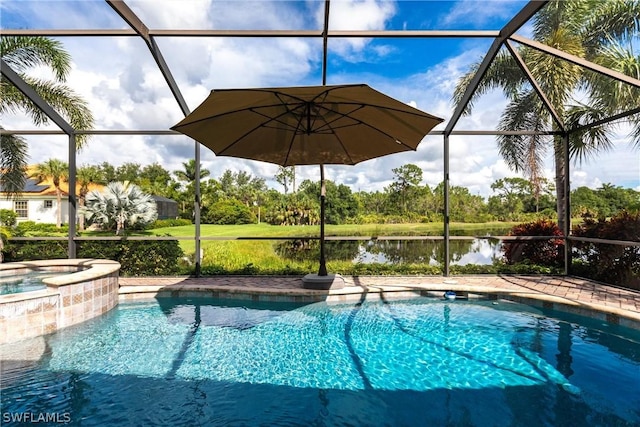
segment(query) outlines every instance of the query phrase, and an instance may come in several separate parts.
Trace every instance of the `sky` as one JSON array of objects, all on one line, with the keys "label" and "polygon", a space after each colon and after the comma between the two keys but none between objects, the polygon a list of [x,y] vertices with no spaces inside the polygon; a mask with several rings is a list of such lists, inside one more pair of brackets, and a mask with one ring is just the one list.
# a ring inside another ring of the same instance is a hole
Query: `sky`
[{"label": "sky", "polygon": [[[365,83],[408,104],[445,119],[435,130],[443,130],[455,107],[451,99],[456,83],[472,64],[481,60],[491,43],[492,39],[365,39],[345,38],[328,40],[327,84]],[[238,38],[156,37],[156,41],[191,111],[214,89],[316,85],[322,84],[322,40],[314,38]],[[59,37],[74,62],[67,84],[86,100],[95,117],[95,129],[167,130],[184,117],[144,42],[138,37]],[[330,29],[339,30],[499,30],[528,2],[517,0],[418,1],[332,0]],[[131,0],[126,3],[150,29],[322,29],[324,1]],[[3,0],[0,4],[0,29],[128,29],[126,24],[106,2],[99,0],[69,1],[29,1]],[[77,156],[78,166],[108,162],[116,166],[130,161],[144,165],[157,162],[170,171],[183,169],[182,164],[195,156],[194,141],[183,135],[94,135]],[[443,180],[443,136],[426,136],[416,152],[396,154],[350,166],[326,166],[326,178],[350,186],[353,191],[381,191],[393,181],[393,169],[412,162],[423,169],[423,183],[433,187]],[[485,197],[492,196],[491,184],[501,178],[519,176],[499,158],[495,136],[451,136],[450,141],[450,184],[469,188],[470,192]],[[625,129],[618,129],[613,150],[571,167],[571,188],[586,186],[596,189],[604,183],[640,190],[640,152],[632,148]],[[201,147],[201,163],[217,179],[227,170],[243,171],[265,179],[269,187],[284,190],[274,179],[278,166],[265,163],[217,156],[205,147]],[[471,114],[460,119],[455,130],[495,130],[507,101],[500,91],[492,91],[477,99]],[[30,164],[56,157],[67,162],[68,138],[64,135],[28,135]],[[36,129],[27,116],[19,112],[2,114],[0,124],[7,129]],[[296,168],[297,180],[319,179],[319,170],[314,165]],[[553,181],[552,157],[546,156],[545,177]],[[529,37],[532,29],[527,24],[517,33]],[[34,69],[31,74],[47,78],[46,70]]]}]

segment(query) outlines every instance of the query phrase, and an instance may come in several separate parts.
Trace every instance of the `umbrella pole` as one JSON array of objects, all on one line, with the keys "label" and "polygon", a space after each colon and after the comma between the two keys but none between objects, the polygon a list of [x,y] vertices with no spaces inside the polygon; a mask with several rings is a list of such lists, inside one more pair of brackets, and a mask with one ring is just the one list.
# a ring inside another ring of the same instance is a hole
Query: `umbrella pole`
[{"label": "umbrella pole", "polygon": [[321,163],[320,168],[321,184],[320,207],[320,263],[319,267],[318,276],[326,276],[328,275],[326,267],[325,250],[325,235],[324,230],[325,208],[325,201],[326,193],[324,173],[324,167]]}]

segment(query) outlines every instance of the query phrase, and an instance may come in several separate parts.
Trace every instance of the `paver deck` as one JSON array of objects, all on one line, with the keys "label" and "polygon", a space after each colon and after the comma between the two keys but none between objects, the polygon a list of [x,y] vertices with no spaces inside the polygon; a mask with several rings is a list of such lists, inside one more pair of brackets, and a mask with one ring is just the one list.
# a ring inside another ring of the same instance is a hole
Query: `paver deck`
[{"label": "paver deck", "polygon": [[212,296],[229,296],[259,300],[275,300],[291,299],[301,301],[314,301],[327,300],[340,301],[357,298],[384,298],[391,294],[402,296],[406,293],[413,294],[435,294],[448,290],[456,291],[460,295],[485,295],[597,318],[613,323],[640,329],[640,291],[616,287],[586,279],[569,276],[487,275],[471,276],[336,276],[331,290],[318,290],[304,289],[301,276],[241,276],[187,277],[146,277],[142,278],[124,277],[119,278],[121,300],[130,300],[143,297],[164,296],[192,296],[196,293],[208,293]]}]

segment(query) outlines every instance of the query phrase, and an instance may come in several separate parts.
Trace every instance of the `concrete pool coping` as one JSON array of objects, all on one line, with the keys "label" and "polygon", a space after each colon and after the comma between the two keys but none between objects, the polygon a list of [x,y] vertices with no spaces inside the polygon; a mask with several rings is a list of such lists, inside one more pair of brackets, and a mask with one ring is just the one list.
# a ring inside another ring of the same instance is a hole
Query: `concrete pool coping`
[{"label": "concrete pool coping", "polygon": [[303,289],[302,276],[255,276],[169,277],[119,277],[121,301],[160,297],[189,297],[204,296],[249,299],[257,301],[295,301],[300,302],[357,300],[364,298],[384,298],[390,294],[394,296],[428,295],[441,296],[444,291],[453,290],[463,297],[479,295],[525,303],[529,305],[581,315],[640,330],[640,291],[608,285],[587,279],[570,276],[536,275],[499,275],[437,276],[335,276],[340,285],[328,290]]},{"label": "concrete pool coping", "polygon": [[47,272],[53,275],[41,280],[46,289],[0,295],[0,343],[7,343],[47,334],[62,328],[76,324],[101,315],[115,307],[118,302],[118,281],[120,264],[114,261],[101,259],[55,259],[5,263],[0,264],[0,277],[19,277],[33,271]]},{"label": "concrete pool coping", "polygon": [[10,271],[33,270],[49,269],[52,273],[56,273],[55,267],[68,267],[70,272],[66,272],[58,276],[43,279],[43,283],[55,286],[60,286],[74,283],[78,283],[94,277],[113,273],[120,269],[120,265],[118,262],[104,259],[90,259],[61,259],[39,260],[27,261],[4,263],[0,263],[0,273],[5,273]]}]

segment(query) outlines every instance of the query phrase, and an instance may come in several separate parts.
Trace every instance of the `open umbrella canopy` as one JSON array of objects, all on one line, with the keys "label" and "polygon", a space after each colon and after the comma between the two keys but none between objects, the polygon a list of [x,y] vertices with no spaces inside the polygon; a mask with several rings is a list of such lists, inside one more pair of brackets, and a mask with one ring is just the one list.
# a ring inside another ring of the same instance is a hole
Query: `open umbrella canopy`
[{"label": "open umbrella canopy", "polygon": [[340,164],[353,165],[363,161],[398,152],[414,150],[429,131],[444,120],[407,105],[364,84],[352,85],[213,90],[202,104],[180,122],[171,128],[189,136],[209,148],[217,155],[259,160],[284,166],[322,164]]}]

